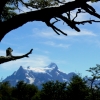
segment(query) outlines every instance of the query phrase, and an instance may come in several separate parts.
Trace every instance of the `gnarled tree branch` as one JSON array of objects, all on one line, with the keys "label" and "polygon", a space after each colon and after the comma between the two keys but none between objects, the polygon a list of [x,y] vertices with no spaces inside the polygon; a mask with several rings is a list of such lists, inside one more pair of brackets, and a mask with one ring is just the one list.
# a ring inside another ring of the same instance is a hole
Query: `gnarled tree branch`
[{"label": "gnarled tree branch", "polygon": [[[50,22],[51,19],[54,18],[59,18],[65,22],[66,22],[67,25],[73,29],[74,29],[79,32],[80,32],[80,29],[75,25],[80,24],[84,24],[88,22],[88,23],[95,22],[100,22],[98,21],[92,20],[88,20],[80,22],[77,22],[73,20],[77,17],[77,14],[79,14],[79,12],[77,12],[75,17],[74,18],[74,19],[70,20],[72,19],[68,19],[71,17],[67,17],[62,15],[65,13],[69,14],[68,16],[71,16],[69,15],[71,14],[67,12],[72,11],[76,9],[77,8],[83,9],[84,10],[91,15],[92,15],[100,19],[100,15],[97,13],[96,12],[94,8],[88,4],[87,3],[88,1],[92,1],[90,0],[76,0],[74,1],[73,1],[66,3],[65,4],[58,7],[54,7],[46,8],[40,10],[32,11],[25,13],[20,14],[13,17],[6,21],[0,23],[0,27],[1,25],[0,30],[1,28],[0,33],[0,42],[6,34],[12,30],[17,28],[23,25],[28,22],[33,21],[41,21],[47,24],[47,26],[51,27],[59,36],[59,33],[61,33],[65,35],[66,35],[65,33],[58,28],[52,24]],[[99,1],[100,1],[100,0],[97,0]]]},{"label": "gnarled tree branch", "polygon": [[[85,0],[79,1],[81,0],[77,0],[73,1],[66,3],[63,5],[58,7],[54,7],[46,8],[39,10],[29,12],[20,14],[15,16],[8,20],[0,23],[1,28],[0,33],[0,42],[6,34],[12,30],[17,28],[28,22],[33,21],[40,21],[44,22],[50,27],[58,34],[59,34],[59,32],[64,34],[65,36],[65,33],[63,32],[58,28],[53,25],[54,24],[48,23],[52,18],[57,18],[57,17],[64,21],[64,23],[65,21],[67,25],[73,29],[74,29],[79,32],[80,32],[80,30],[76,25],[76,24],[87,23],[87,22],[91,23],[91,21],[96,22],[100,22],[98,21],[92,21],[94,20],[79,22],[75,22],[74,20],[77,16],[78,13],[80,13],[80,11],[76,13],[76,16],[72,20],[67,18],[66,16],[63,16],[63,14],[76,9],[76,8],[80,8],[84,10],[91,15],[92,15],[100,19],[100,15],[97,13],[96,12],[94,8],[88,4],[86,3],[91,0]],[[18,21],[19,19],[19,23]]]},{"label": "gnarled tree branch", "polygon": [[23,55],[19,56],[12,56],[14,55],[8,56],[0,56],[0,64],[14,60],[20,59],[25,57],[29,57],[29,54],[31,54],[33,49],[32,48],[29,52]]},{"label": "gnarled tree branch", "polygon": [[[75,9],[78,8],[82,7],[81,6],[81,2],[77,3],[76,1],[71,1],[73,2],[69,2],[63,5],[58,7],[54,7],[42,9],[41,10],[33,11],[25,13],[24,13],[17,15],[10,19],[1,23],[0,24],[1,27],[0,30],[1,28],[0,33],[0,42],[6,34],[12,30],[17,28],[28,22],[33,21],[41,21],[46,23],[46,21],[49,21],[51,19],[56,17],[62,14]],[[7,27],[6,28],[6,29],[3,28]],[[49,20],[47,20],[48,18]]]}]

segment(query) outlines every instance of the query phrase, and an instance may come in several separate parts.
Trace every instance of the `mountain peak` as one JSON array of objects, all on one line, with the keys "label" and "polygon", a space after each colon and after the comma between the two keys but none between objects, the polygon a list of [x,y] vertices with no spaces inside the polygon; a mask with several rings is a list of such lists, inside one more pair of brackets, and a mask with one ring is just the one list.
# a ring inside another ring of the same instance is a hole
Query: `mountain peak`
[{"label": "mountain peak", "polygon": [[19,69],[23,69],[22,65],[21,67],[20,65]]},{"label": "mountain peak", "polygon": [[21,65],[17,71],[17,73],[25,72],[24,71],[24,69]]},{"label": "mountain peak", "polygon": [[58,66],[54,63],[53,62],[48,65],[49,68],[58,69]]}]

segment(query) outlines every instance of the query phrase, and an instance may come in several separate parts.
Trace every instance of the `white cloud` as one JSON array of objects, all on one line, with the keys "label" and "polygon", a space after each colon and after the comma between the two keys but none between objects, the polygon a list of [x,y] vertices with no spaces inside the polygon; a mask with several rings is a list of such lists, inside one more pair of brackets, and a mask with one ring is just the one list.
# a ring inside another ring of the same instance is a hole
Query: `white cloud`
[{"label": "white cloud", "polygon": [[[74,20],[78,21],[82,21],[88,19],[89,19],[89,15],[86,13],[82,13],[78,14],[77,18]],[[71,17],[74,18],[76,15],[77,10],[76,10],[71,13]]]},{"label": "white cloud", "polygon": [[77,32],[72,30],[71,31],[69,30],[65,30],[65,31],[68,35],[69,36],[88,36],[86,35],[91,36],[95,36],[97,35],[92,32],[92,31],[84,29],[81,29],[81,32]]},{"label": "white cloud", "polygon": [[[1,64],[0,68],[1,67],[4,68],[6,70],[11,70],[17,68],[19,68],[21,65],[27,67],[27,66],[36,67],[41,67],[45,66],[52,61],[46,56],[42,55],[31,54],[30,56],[29,54],[29,58],[24,58],[13,61],[11,61]],[[5,50],[0,50],[0,56],[5,56],[6,54]],[[22,53],[14,51],[14,55],[24,55]],[[47,51],[46,53],[48,53]]]},{"label": "white cloud", "polygon": [[62,44],[58,44],[57,47],[66,48],[67,48],[71,45]]},{"label": "white cloud", "polygon": [[21,65],[25,67],[29,66],[34,67],[43,67],[49,65],[47,64],[51,62],[51,61],[47,56],[39,55],[32,55],[34,56],[30,56],[30,58],[23,58],[15,61],[11,61],[3,64],[1,64],[1,67],[5,69],[6,70],[11,70],[15,68],[19,68]]},{"label": "white cloud", "polygon": [[38,51],[46,54],[50,54],[50,52],[46,50],[42,50],[38,48],[34,48],[35,51]]},{"label": "white cloud", "polygon": [[[37,37],[47,38],[47,39],[60,39],[61,41],[62,39],[67,39],[66,37],[68,36],[62,35],[62,34],[61,35],[58,35],[53,31],[52,30],[47,30],[45,29],[45,30],[42,30],[40,31],[38,30],[38,31],[35,31],[35,33],[31,37],[36,37],[37,38]],[[39,32],[38,31],[39,31]]]},{"label": "white cloud", "polygon": [[49,54],[51,52],[48,51],[44,51],[45,54]]},{"label": "white cloud", "polygon": [[2,41],[2,44],[10,46],[18,46],[18,45],[12,42]]},{"label": "white cloud", "polygon": [[48,30],[44,30],[38,33],[39,32],[34,33],[33,37],[40,37],[48,39],[54,39],[65,40],[69,39],[69,36],[95,36],[97,35],[92,32],[92,31],[85,29],[81,29],[81,32],[76,32],[75,30],[67,29],[63,29],[64,32],[67,33],[68,36],[63,35],[61,34],[62,35],[57,35],[56,33],[50,30],[46,31]]},{"label": "white cloud", "polygon": [[51,41],[47,41],[45,42],[41,42],[47,45],[49,45],[55,47],[67,48],[71,45],[65,44],[60,44],[62,43],[58,44]]}]

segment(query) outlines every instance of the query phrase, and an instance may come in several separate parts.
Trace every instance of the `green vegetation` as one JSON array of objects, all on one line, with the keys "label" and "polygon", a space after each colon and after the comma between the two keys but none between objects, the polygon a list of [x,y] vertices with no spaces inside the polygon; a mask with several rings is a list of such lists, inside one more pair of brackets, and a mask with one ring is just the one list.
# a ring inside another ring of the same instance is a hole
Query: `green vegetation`
[{"label": "green vegetation", "polygon": [[[99,78],[98,70],[100,67],[100,66],[95,67],[91,68],[87,71],[92,72],[91,79],[86,79],[85,77],[83,78],[79,75],[74,76],[71,80],[70,83],[65,82],[63,83],[62,83],[58,81],[50,81],[43,84],[42,85],[42,89],[40,90],[35,86],[33,84],[29,84],[22,82],[24,81],[19,81],[15,87],[11,87],[9,83],[7,82],[2,83],[1,81],[0,86],[0,100],[100,100],[100,84],[99,86],[100,82],[99,84],[93,84],[96,78]],[[89,84],[88,82],[90,82],[90,86]],[[95,74],[92,73],[94,72]],[[96,77],[95,79],[93,78]]]}]

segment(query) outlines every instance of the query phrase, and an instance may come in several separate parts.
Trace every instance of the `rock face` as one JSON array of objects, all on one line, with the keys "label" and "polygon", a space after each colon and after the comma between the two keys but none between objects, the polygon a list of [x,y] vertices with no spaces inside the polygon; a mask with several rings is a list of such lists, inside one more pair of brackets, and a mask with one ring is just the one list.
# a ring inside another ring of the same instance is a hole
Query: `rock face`
[{"label": "rock face", "polygon": [[41,88],[41,84],[42,84],[48,81],[55,81],[57,80],[61,82],[69,82],[72,76],[77,74],[73,73],[75,72],[72,72],[68,74],[65,73],[59,70],[57,65],[55,63],[51,63],[51,64],[45,67],[41,68],[36,68],[30,67],[28,66],[27,68],[23,68],[21,65],[20,68],[16,71],[10,76],[8,76],[5,80],[4,78],[3,82],[5,81],[9,81],[11,85],[11,86],[15,86],[17,83],[17,82],[22,80],[23,81],[29,84],[33,84],[39,87],[40,88]]}]

